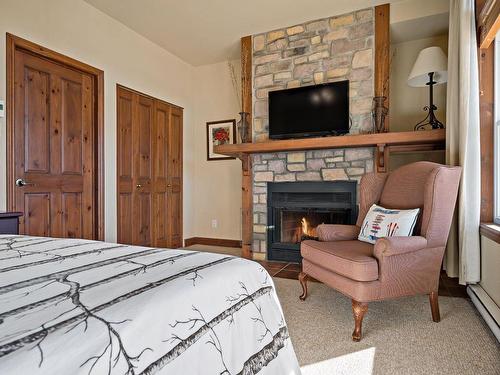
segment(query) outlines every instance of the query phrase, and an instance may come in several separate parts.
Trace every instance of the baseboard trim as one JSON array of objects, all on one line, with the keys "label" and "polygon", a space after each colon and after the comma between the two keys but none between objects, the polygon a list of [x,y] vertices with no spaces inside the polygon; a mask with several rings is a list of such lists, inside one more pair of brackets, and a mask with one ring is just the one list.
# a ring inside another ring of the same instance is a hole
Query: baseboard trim
[{"label": "baseboard trim", "polygon": [[184,243],[185,247],[197,244],[214,246],[229,247],[242,247],[242,240],[222,239],[215,238],[197,237],[190,238],[184,239]]},{"label": "baseboard trim", "polygon": [[470,297],[472,302],[484,320],[491,330],[493,334],[497,339],[500,343],[500,327],[499,322],[496,317],[500,316],[500,309],[489,296],[485,292],[480,285],[469,285],[467,288],[467,292]]}]

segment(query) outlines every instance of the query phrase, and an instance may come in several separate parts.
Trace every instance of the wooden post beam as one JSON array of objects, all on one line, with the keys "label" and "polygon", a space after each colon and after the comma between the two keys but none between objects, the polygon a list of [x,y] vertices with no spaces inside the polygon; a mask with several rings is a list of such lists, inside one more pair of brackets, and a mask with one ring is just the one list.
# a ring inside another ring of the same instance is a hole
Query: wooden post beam
[{"label": "wooden post beam", "polygon": [[252,135],[252,119],[253,115],[252,110],[252,36],[246,36],[241,38],[241,86],[242,94],[241,98],[242,102],[241,107],[243,112],[249,113],[248,119],[249,123],[247,138],[251,143]]},{"label": "wooden post beam", "polygon": [[252,259],[253,226],[253,208],[252,185],[252,156],[248,154],[242,154],[240,158],[242,162],[242,257],[249,259]]},{"label": "wooden post beam", "polygon": [[[242,256],[248,259],[252,259],[253,225],[253,213],[252,172],[252,157],[248,154],[238,155],[242,162]],[[249,113],[248,117],[249,121],[248,134],[247,139],[252,140],[252,57],[252,36],[241,37],[241,72],[242,94],[242,111]]]},{"label": "wooden post beam", "polygon": [[[390,109],[389,102],[390,63],[390,4],[384,4],[375,7],[375,40],[374,63],[374,96],[386,96],[386,106]],[[388,169],[388,148],[384,147],[377,147],[375,151],[375,168],[376,172],[386,172]],[[385,116],[384,131],[389,131],[389,117]]]}]

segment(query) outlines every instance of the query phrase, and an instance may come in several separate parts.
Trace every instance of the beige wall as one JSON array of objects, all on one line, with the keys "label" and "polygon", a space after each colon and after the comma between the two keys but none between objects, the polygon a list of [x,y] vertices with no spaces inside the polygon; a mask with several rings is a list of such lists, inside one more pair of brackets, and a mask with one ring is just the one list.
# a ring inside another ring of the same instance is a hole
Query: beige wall
[{"label": "beige wall", "polygon": [[[194,156],[193,205],[195,209],[193,217],[193,232],[196,236],[205,237],[235,239],[241,239],[241,162],[237,160],[227,160],[207,161],[206,138],[206,122],[229,119],[238,119],[239,105],[232,83],[227,62],[224,62],[195,68],[194,76],[195,82],[194,105],[195,115],[193,127]],[[233,62],[237,75],[240,70],[240,64],[238,60]],[[212,220],[217,220],[217,228],[212,228]]]},{"label": "beige wall", "polygon": [[392,3],[390,6],[391,10],[390,21],[392,23],[404,22],[410,20],[431,16],[442,13],[445,13],[449,11],[449,0],[405,0]]},{"label": "beige wall", "polygon": [[[429,91],[427,87],[423,88],[410,87],[407,83],[407,79],[420,50],[432,46],[439,46],[447,54],[447,34],[435,37],[408,41],[391,45],[392,56],[390,78],[390,107],[389,118],[391,131],[412,131],[416,123],[424,119],[427,113],[421,109],[429,103]],[[403,154],[391,154],[389,167],[393,170],[408,163],[425,160],[441,163],[445,163],[445,151],[436,151],[432,152]],[[437,107],[436,116],[442,123],[446,125],[446,84],[434,85],[434,103]]]},{"label": "beige wall", "polygon": [[[2,62],[0,72],[0,99],[5,100],[6,95],[5,58],[5,33],[9,32],[82,61],[103,70],[105,79],[105,214],[106,240],[112,241],[116,240],[116,126],[115,92],[116,82],[121,84],[184,107],[184,219],[185,237],[193,236],[193,190],[193,165],[195,157],[193,138],[192,79],[193,67],[129,29],[81,0],[2,0],[0,6],[0,61]],[[6,127],[5,118],[0,118],[0,209],[6,209]]]},{"label": "beige wall", "polygon": [[480,285],[496,304],[499,308],[500,306],[500,245],[486,237],[481,236],[481,280]]},{"label": "beige wall", "polygon": [[[391,47],[392,57],[390,79],[390,131],[408,131],[413,130],[414,125],[425,117],[426,112],[421,109],[429,103],[429,91],[427,87],[420,88],[410,87],[407,83],[407,78],[420,51],[425,48],[432,46],[439,46],[447,54],[447,35],[443,35],[437,37],[415,40],[394,44]],[[445,123],[446,117],[446,84],[443,84],[434,86],[434,103],[438,109],[435,113],[440,121]]]}]

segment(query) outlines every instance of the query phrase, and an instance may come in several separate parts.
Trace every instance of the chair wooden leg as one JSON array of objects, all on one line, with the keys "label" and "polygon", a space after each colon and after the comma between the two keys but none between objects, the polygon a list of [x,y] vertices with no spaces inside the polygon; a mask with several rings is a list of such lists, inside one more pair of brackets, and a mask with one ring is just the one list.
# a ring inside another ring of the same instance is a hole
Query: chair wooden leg
[{"label": "chair wooden leg", "polygon": [[302,272],[301,271],[298,278],[302,288],[302,293],[299,297],[300,300],[304,301],[307,297],[308,292],[307,288],[307,284],[308,276],[306,273]]},{"label": "chair wooden leg", "polygon": [[352,301],[352,306],[353,314],[355,322],[355,327],[352,336],[353,341],[359,342],[361,340],[362,334],[362,324],[363,318],[368,309],[368,305],[367,303],[363,303],[353,300]]},{"label": "chair wooden leg", "polygon": [[432,318],[434,322],[440,322],[439,302],[438,301],[438,293],[436,290],[435,292],[431,292],[429,295],[429,299],[431,307]]}]

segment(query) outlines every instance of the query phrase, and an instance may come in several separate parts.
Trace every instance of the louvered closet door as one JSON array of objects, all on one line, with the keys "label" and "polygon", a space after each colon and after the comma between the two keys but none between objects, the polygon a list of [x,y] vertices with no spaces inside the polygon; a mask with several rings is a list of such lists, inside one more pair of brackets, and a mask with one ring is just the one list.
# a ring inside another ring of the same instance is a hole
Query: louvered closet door
[{"label": "louvered closet door", "polygon": [[182,110],[169,104],[125,88],[117,87],[118,159],[118,238],[121,243],[161,247],[180,247],[182,243]]}]

